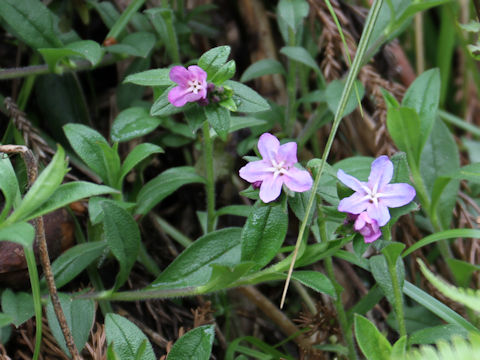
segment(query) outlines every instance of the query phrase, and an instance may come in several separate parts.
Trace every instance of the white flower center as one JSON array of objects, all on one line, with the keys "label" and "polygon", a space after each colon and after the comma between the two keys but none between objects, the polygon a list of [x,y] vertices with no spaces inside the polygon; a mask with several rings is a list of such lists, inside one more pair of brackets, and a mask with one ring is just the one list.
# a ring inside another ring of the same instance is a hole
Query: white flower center
[{"label": "white flower center", "polygon": [[201,83],[196,79],[192,80],[190,80],[186,83],[189,85],[188,91],[193,93],[196,94],[201,90],[203,89],[203,87]]},{"label": "white flower center", "polygon": [[277,161],[274,159],[271,160],[272,165],[273,166],[266,169],[266,170],[274,173],[274,178],[275,178],[280,175],[286,174],[287,172],[287,168],[284,167],[285,163],[285,161],[280,161],[278,164]]},{"label": "white flower center", "polygon": [[380,192],[376,192],[378,191],[378,184],[375,184],[373,188],[372,189],[370,188],[366,185],[362,185],[362,187],[365,191],[368,194],[363,198],[368,200],[376,206],[378,205],[379,198],[383,196],[384,195]]}]

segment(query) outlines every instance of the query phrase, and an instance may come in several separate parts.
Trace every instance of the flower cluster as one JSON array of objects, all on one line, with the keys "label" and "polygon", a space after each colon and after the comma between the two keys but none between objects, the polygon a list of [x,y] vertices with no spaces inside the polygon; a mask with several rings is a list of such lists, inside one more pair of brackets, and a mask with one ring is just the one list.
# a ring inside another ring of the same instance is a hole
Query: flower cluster
[{"label": "flower cluster", "polygon": [[390,219],[390,214],[388,208],[395,208],[403,206],[412,201],[416,194],[415,190],[411,185],[404,183],[400,183],[390,184],[393,174],[393,164],[387,156],[380,156],[372,162],[370,175],[367,182],[362,182],[340,169],[337,173],[338,179],[344,184],[356,192],[354,194],[341,200],[338,207],[339,211],[348,213],[354,222],[354,229],[364,236],[365,242],[372,242],[378,239],[381,235],[380,227],[386,225]]},{"label": "flower cluster", "polygon": [[255,187],[260,188],[259,196],[262,201],[266,203],[273,201],[279,196],[283,185],[295,192],[303,192],[308,190],[312,187],[313,181],[309,172],[298,168],[294,166],[297,162],[297,144],[294,142],[289,142],[282,145],[276,137],[269,133],[265,133],[260,136],[258,143],[258,149],[262,157],[262,160],[251,162],[240,169],[240,177],[249,182]]}]

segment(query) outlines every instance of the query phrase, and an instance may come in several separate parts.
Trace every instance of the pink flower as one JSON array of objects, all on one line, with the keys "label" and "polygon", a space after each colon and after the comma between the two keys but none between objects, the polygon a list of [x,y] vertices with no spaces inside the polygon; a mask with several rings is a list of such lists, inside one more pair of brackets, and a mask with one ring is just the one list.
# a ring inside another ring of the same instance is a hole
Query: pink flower
[{"label": "pink flower", "polygon": [[178,85],[170,90],[168,94],[168,99],[170,103],[176,107],[182,107],[188,102],[194,102],[206,99],[207,97],[207,73],[201,68],[195,65],[191,65],[187,69],[181,66],[174,66],[170,71],[169,75],[171,80],[177,83]]},{"label": "pink flower", "polygon": [[265,133],[260,136],[258,144],[258,149],[263,159],[258,161],[251,162],[241,168],[239,173],[240,177],[249,182],[257,185],[261,182],[259,195],[261,200],[266,203],[273,201],[280,195],[283,183],[292,191],[297,192],[303,192],[308,190],[312,187],[313,181],[309,171],[299,169],[294,166],[297,162],[297,144],[294,142],[289,142],[281,145],[278,139],[269,133]]},{"label": "pink flower", "polygon": [[368,216],[367,212],[361,212],[357,217],[354,224],[354,229],[362,235],[363,235],[365,243],[370,243],[378,239],[382,234],[379,226],[376,220],[372,219]]},{"label": "pink flower", "polygon": [[416,194],[415,190],[411,185],[404,183],[389,184],[393,176],[393,164],[387,156],[380,156],[371,163],[371,171],[367,182],[362,182],[352,176],[347,174],[342,170],[338,170],[337,175],[338,179],[347,186],[355,191],[354,194],[341,200],[338,207],[338,211],[356,214],[360,214],[365,211],[370,219],[375,220],[379,226],[384,226],[390,219],[390,214],[388,208],[394,208],[403,206],[412,201]]}]

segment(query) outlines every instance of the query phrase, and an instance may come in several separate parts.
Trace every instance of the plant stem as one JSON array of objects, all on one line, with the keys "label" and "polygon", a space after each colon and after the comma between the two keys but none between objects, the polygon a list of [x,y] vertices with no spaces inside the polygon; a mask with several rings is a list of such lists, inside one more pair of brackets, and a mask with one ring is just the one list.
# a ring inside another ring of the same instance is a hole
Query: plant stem
[{"label": "plant stem", "polygon": [[128,24],[132,17],[143,4],[146,0],[133,0],[122,13],[110,30],[107,35],[105,39],[113,38],[117,41],[119,36]]},{"label": "plant stem", "polygon": [[[285,126],[286,132],[288,136],[293,137],[294,129],[296,118],[296,101],[297,83],[296,79],[297,65],[296,61],[289,59],[288,62],[287,87],[287,105],[285,113],[286,116],[285,121]],[[295,34],[294,30],[289,27],[288,30],[288,46],[295,46]]]},{"label": "plant stem", "polygon": [[397,275],[396,268],[395,264],[388,264],[388,268],[391,280],[394,293],[394,302],[395,312],[398,324],[400,337],[407,335],[403,307],[402,288],[401,290]]},{"label": "plant stem", "polygon": [[376,0],[371,9],[364,28],[357,50],[357,52],[351,67],[343,90],[335,116],[331,131],[322,157],[322,161],[316,174],[310,197],[307,204],[303,221],[300,227],[296,243],[282,296],[280,307],[283,307],[289,283],[296,259],[298,255],[298,250],[305,232],[310,214],[317,191],[322,173],[333,143],[337,131],[343,116],[349,95],[353,87],[355,79],[358,73],[367,48],[368,43],[372,33],[376,20],[378,17],[383,0]]},{"label": "plant stem", "polygon": [[215,181],[214,177],[213,156],[213,144],[212,140],[210,136],[210,127],[208,121],[204,121],[203,126],[204,148],[204,157],[205,165],[206,183],[207,217],[207,233],[208,233],[214,230],[215,214]]},{"label": "plant stem", "polygon": [[40,288],[39,279],[35,257],[34,253],[32,248],[28,248],[24,247],[25,258],[27,263],[33,298],[35,314],[36,326],[35,343],[34,352],[32,360],[37,360],[40,354],[40,350],[42,335],[42,308]]},{"label": "plant stem", "polygon": [[424,43],[423,20],[423,16],[422,12],[418,12],[420,13],[415,14],[414,20],[415,36],[415,43],[416,61],[416,65],[417,75],[422,74],[425,68],[425,60]]}]

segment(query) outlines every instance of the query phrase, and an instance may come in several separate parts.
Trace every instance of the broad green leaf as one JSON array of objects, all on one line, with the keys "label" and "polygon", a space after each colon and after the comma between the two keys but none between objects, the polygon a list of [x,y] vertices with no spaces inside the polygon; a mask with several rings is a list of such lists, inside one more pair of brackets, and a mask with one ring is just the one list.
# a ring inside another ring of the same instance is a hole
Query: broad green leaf
[{"label": "broad green leaf", "polygon": [[3,291],[1,304],[2,306],[2,310],[6,315],[10,316],[12,320],[11,322],[17,327],[19,326],[29,319],[34,315],[34,305],[32,295],[28,293],[24,292],[20,292],[14,293],[11,289],[7,289]]},{"label": "broad green leaf", "polygon": [[[400,255],[405,247],[405,244],[396,242],[393,242],[388,245],[381,250],[382,253],[385,257],[389,266],[395,266],[397,259]],[[400,285],[403,286],[403,284]]]},{"label": "broad green leaf", "polygon": [[[69,249],[58,257],[52,264],[52,270],[57,288],[60,288],[67,284],[85,269],[89,265],[103,254],[107,244],[104,242],[93,242],[89,243],[79,244]],[[42,288],[46,286],[46,282],[44,278],[41,281]]]},{"label": "broad green leaf", "polygon": [[[381,255],[377,255],[370,258],[369,262],[370,264],[370,269],[373,276],[381,288],[384,294],[392,305],[395,304],[394,291],[390,274],[387,262],[385,257]],[[398,258],[396,261],[395,271],[397,276],[397,280],[401,288],[403,285],[405,275],[405,271],[403,262],[401,258]]]},{"label": "broad green leaf", "polygon": [[105,316],[105,331],[108,345],[112,347],[113,351],[117,354],[119,359],[123,360],[130,359],[134,359],[139,349],[146,340],[146,344],[142,359],[145,360],[155,360],[156,358],[151,345],[147,338],[137,326],[125,318],[116,314],[110,313]]},{"label": "broad green leaf", "polygon": [[277,13],[282,19],[291,29],[295,31],[304,18],[308,15],[309,10],[309,6],[307,1],[303,0],[280,0],[277,7]]},{"label": "broad green leaf", "polygon": [[455,171],[447,174],[445,176],[453,179],[466,180],[470,181],[474,183],[480,183],[480,163],[474,163],[462,167]]},{"label": "broad green leaf", "polygon": [[389,107],[387,111],[387,124],[388,130],[392,138],[399,149],[400,150],[406,152],[410,160],[410,158],[418,165],[420,157],[420,153],[422,141],[422,136],[419,130],[420,126],[420,120],[418,115],[414,109],[403,107],[396,108]]},{"label": "broad green leaf", "polygon": [[297,46],[285,46],[279,51],[290,59],[296,61],[305,65],[313,69],[317,74],[322,73],[317,63],[313,58],[309,52],[303,47]]},{"label": "broad green leaf", "polygon": [[256,264],[255,269],[259,269],[268,264],[275,256],[281,247],[287,232],[288,224],[288,215],[280,205],[272,206],[267,205],[254,209],[248,218],[242,232],[242,253],[241,257],[243,261],[254,261]]},{"label": "broad green leaf", "polygon": [[220,46],[211,49],[203,54],[198,61],[198,66],[207,72],[207,80],[211,81],[212,78],[227,61],[229,55],[231,50],[229,46]]},{"label": "broad green leaf", "polygon": [[183,167],[171,168],[165,171],[150,181],[142,188],[137,197],[137,209],[135,210],[135,214],[145,215],[155,206],[166,197],[174,192],[183,185],[194,183],[203,183],[205,182],[204,178],[196,174],[195,169],[192,167],[185,166]]},{"label": "broad green leaf", "polygon": [[169,102],[167,96],[171,89],[172,89],[177,85],[172,85],[166,89],[162,93],[153,104],[150,110],[150,116],[157,116],[164,117],[172,115],[180,112],[185,111],[197,104],[188,103],[182,107],[176,107]]},{"label": "broad green leaf", "polygon": [[73,149],[80,158],[105,182],[107,182],[107,165],[104,160],[103,151],[99,144],[109,145],[103,136],[93,129],[87,126],[79,124],[69,124],[64,126],[64,131]]},{"label": "broad green leaf", "polygon": [[[325,100],[327,103],[328,107],[332,113],[336,112],[338,107],[340,98],[345,86],[345,82],[341,80],[332,80],[327,86],[325,93]],[[357,108],[358,103],[355,92],[351,92],[349,97],[344,111],[343,116],[347,116]],[[365,89],[363,85],[360,81],[356,80],[355,83],[356,88],[359,90],[359,98],[362,99],[365,93]]]},{"label": "broad green leaf", "polygon": [[390,159],[394,166],[394,173],[392,179],[390,183],[410,183],[410,173],[407,160],[406,154],[403,152],[398,152],[393,155]]},{"label": "broad green leaf", "polygon": [[237,104],[238,112],[252,113],[257,112],[266,111],[270,109],[270,106],[265,99],[261,96],[255,91],[245,85],[238,82],[227,80],[224,85],[230,87],[234,91],[233,98],[236,104]]},{"label": "broad green leaf", "polygon": [[181,253],[160,275],[151,285],[151,288],[172,288],[205,285],[211,277],[212,271],[211,265],[216,264],[234,266],[240,263],[240,242],[241,228],[226,228],[209,233],[199,238]]},{"label": "broad green leaf", "polygon": [[25,196],[20,204],[15,210],[11,216],[7,218],[6,222],[9,223],[25,220],[50,198],[59,187],[67,171],[67,163],[65,157],[65,153],[62,147],[58,144],[58,150],[49,164],[40,174]]},{"label": "broad green leaf", "polygon": [[216,85],[221,85],[227,80],[228,80],[234,76],[236,69],[236,64],[234,60],[230,60],[219,68],[217,72],[211,77],[211,82],[215,84]]},{"label": "broad green leaf", "polygon": [[[66,321],[70,329],[75,345],[80,352],[84,347],[88,339],[94,323],[95,315],[95,304],[93,300],[89,299],[72,299],[69,295],[62,293],[58,294],[62,309],[65,315]],[[51,301],[49,301],[46,308],[46,313],[50,329],[57,342],[65,353],[69,355],[69,352],[65,342],[64,336],[62,332]]]},{"label": "broad green leaf", "polygon": [[207,283],[199,288],[201,292],[211,292],[224,289],[230,287],[232,283],[239,279],[254,267],[256,263],[249,261],[251,262],[243,262],[235,265],[229,266],[231,265],[213,264],[211,266],[212,270],[211,275]]},{"label": "broad green leaf", "polygon": [[117,289],[126,281],[135,262],[140,249],[140,232],[137,223],[127,211],[112,201],[106,201],[100,204],[103,208],[104,218],[103,216],[105,240],[112,253],[118,261],[120,266],[116,279],[114,288]]},{"label": "broad green leaf", "polygon": [[405,335],[396,341],[392,348],[391,357],[394,358],[398,357],[400,358],[405,356],[407,348],[407,336]]},{"label": "broad green leaf", "polygon": [[468,337],[468,332],[462,327],[457,325],[449,324],[440,325],[426,328],[417,331],[411,334],[408,341],[409,345],[426,344],[432,344],[437,342],[440,340],[449,340],[455,336],[459,336]]},{"label": "broad green leaf", "polygon": [[151,155],[160,153],[164,153],[164,150],[160,147],[156,145],[149,143],[142,143],[134,148],[127,156],[122,165],[119,183],[121,184],[125,176],[137,165],[142,161]]},{"label": "broad green leaf", "polygon": [[94,66],[98,65],[103,56],[103,50],[97,42],[90,40],[83,40],[71,43],[61,48],[46,48],[38,49],[49,66],[51,71],[55,71],[57,65],[59,61],[67,57],[82,58],[87,60]]},{"label": "broad green leaf", "polygon": [[189,359],[193,357],[197,360],[209,360],[215,335],[215,325],[203,325],[205,326],[200,326],[188,332],[175,342],[167,356],[167,360],[180,360]]},{"label": "broad green leaf", "polygon": [[128,213],[132,213],[132,210],[135,208],[136,204],[131,202],[128,202],[117,200],[106,199],[105,197],[91,197],[88,202],[88,211],[90,220],[92,225],[96,225],[103,221],[104,216],[104,212],[102,206],[103,202],[111,202],[127,211]]},{"label": "broad green leaf", "polygon": [[162,122],[160,118],[151,116],[146,108],[140,107],[131,107],[120,112],[115,119],[112,125],[111,134],[111,139],[116,142],[125,142],[145,135],[156,129]]},{"label": "broad green leaf", "polygon": [[34,49],[52,47],[60,47],[63,45],[56,35],[54,29],[53,15],[50,11],[41,1],[31,0],[2,0],[0,3],[0,17],[4,20],[20,39]]},{"label": "broad green leaf", "polygon": [[[295,192],[293,197],[288,197],[288,202],[292,210],[296,216],[302,222],[306,214],[306,210],[310,196],[311,196],[311,190],[303,192]],[[312,221],[314,213],[312,210],[309,215],[309,218],[306,225],[310,225]],[[316,199],[313,200],[312,208],[315,209],[316,207]]]},{"label": "broad green leaf", "polygon": [[392,349],[392,347],[384,335],[382,335],[375,325],[371,323],[368,319],[360,315],[356,314],[354,319],[355,325],[355,334],[357,342],[365,357],[369,360],[382,360],[389,359]]},{"label": "broad green leaf", "polygon": [[18,181],[11,163],[9,158],[7,156],[3,156],[0,152],[0,190],[2,191],[4,199],[3,209],[0,214],[0,221],[4,220],[12,208],[20,199],[20,193]]},{"label": "broad green leaf", "polygon": [[429,136],[434,124],[439,104],[441,84],[440,83],[440,73],[438,69],[432,69],[425,72],[415,79],[408,89],[402,101],[402,106],[414,109],[418,115],[420,123],[420,127],[417,131],[421,137],[419,151],[421,152]]},{"label": "broad green leaf", "polygon": [[25,247],[32,247],[35,235],[35,230],[31,224],[24,222],[18,222],[11,225],[3,226],[0,229],[0,241],[11,241],[21,245]]},{"label": "broad green leaf", "polygon": [[8,325],[12,323],[13,323],[13,321],[12,317],[4,313],[0,313],[0,343],[6,343],[7,339],[4,340],[2,337],[2,331],[4,331],[7,326],[10,330],[10,328]]},{"label": "broad green leaf", "polygon": [[63,184],[60,185],[47,201],[46,201],[25,219],[28,220],[44,215],[74,202],[94,196],[116,193],[119,191],[106,186],[83,181],[76,181]]},{"label": "broad green leaf", "polygon": [[229,133],[231,133],[237,131],[241,129],[248,128],[250,129],[257,126],[262,126],[267,124],[268,123],[264,120],[253,117],[247,116],[230,116],[230,124]]},{"label": "broad green leaf", "polygon": [[324,293],[331,296],[331,297],[336,298],[336,294],[335,289],[332,283],[329,278],[322,273],[317,271],[294,271],[292,274],[292,279],[296,280],[318,292]]},{"label": "broad green leaf", "polygon": [[204,111],[206,119],[222,140],[226,141],[227,136],[230,128],[230,112],[226,109],[217,105],[210,105],[205,107],[204,106]]},{"label": "broad green leaf", "polygon": [[154,69],[152,70],[147,70],[139,73],[128,75],[122,83],[130,83],[143,86],[171,86],[173,82],[169,78],[170,69]]},{"label": "broad green leaf", "polygon": [[155,37],[152,33],[148,32],[135,32],[126,36],[119,44],[115,44],[107,47],[106,51],[113,53],[130,55],[133,56],[146,58],[150,53],[154,46],[156,41]]},{"label": "broad green leaf", "polygon": [[480,266],[472,264],[472,263],[465,261],[453,258],[447,258],[446,261],[451,271],[454,278],[454,283],[462,287],[468,287],[471,281],[473,273],[478,270],[480,270]]},{"label": "broad green leaf", "polygon": [[283,66],[279,61],[272,59],[263,59],[252,64],[245,70],[240,79],[241,82],[246,82],[265,75],[278,74],[286,75],[286,72]]},{"label": "broad green leaf", "polygon": [[221,208],[216,211],[216,216],[229,215],[239,216],[244,217],[248,217],[252,211],[254,209],[250,206],[246,205],[230,205]]}]

